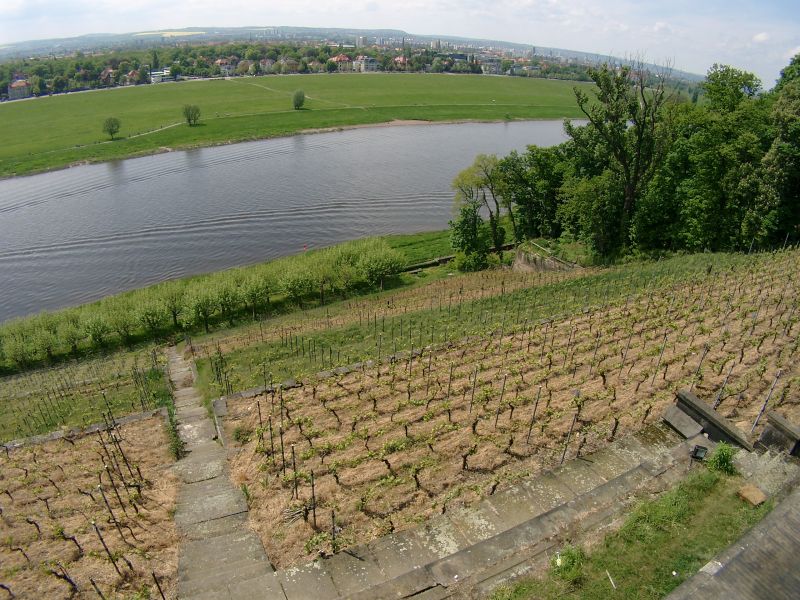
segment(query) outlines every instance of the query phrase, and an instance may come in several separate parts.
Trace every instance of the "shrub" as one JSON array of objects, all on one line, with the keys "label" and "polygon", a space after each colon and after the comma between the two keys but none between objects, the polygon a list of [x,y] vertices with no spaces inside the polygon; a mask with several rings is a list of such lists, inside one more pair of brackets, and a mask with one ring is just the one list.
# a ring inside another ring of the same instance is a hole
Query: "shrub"
[{"label": "shrub", "polygon": [[707,460],[707,465],[710,470],[720,472],[728,475],[732,475],[736,474],[736,470],[733,461],[736,451],[732,446],[724,442],[720,442]]},{"label": "shrub", "polygon": [[582,570],[585,555],[582,549],[578,547],[567,545],[551,559],[551,569],[556,576],[571,585],[575,585],[579,582],[583,575]]},{"label": "shrub", "polygon": [[486,253],[480,252],[467,253],[457,252],[455,260],[455,265],[458,270],[462,272],[473,272],[485,269],[488,265],[488,261]]},{"label": "shrub", "polygon": [[298,111],[304,104],[305,99],[305,95],[303,90],[296,90],[293,95],[293,108]]}]

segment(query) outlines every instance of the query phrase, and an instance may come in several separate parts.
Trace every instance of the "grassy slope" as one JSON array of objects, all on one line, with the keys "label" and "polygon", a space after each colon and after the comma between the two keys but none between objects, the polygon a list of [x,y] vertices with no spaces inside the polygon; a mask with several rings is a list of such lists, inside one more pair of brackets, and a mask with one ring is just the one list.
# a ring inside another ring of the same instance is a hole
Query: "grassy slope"
[{"label": "grassy slope", "polygon": [[[174,83],[62,95],[0,105],[0,128],[4,133],[4,143],[0,149],[0,177],[62,166],[78,161],[96,161],[154,152],[163,147],[180,148],[283,135],[314,128],[386,122],[395,119],[418,119],[431,120],[578,117],[572,88],[576,83],[528,78],[402,74],[277,76]],[[121,139],[110,143],[100,129],[106,116],[116,116],[122,121]],[[201,106],[201,125],[191,128],[182,123],[181,107],[189,102]],[[305,90],[307,97],[304,111],[291,110],[291,95],[298,87]]]},{"label": "grassy slope", "polygon": [[[686,481],[657,500],[645,502],[632,513],[620,531],[611,534],[583,560],[582,567],[569,573],[575,580],[552,572],[542,579],[531,579],[497,591],[491,600],[507,600],[572,598],[579,599],[634,598],[662,598],[697,571],[701,566],[739,537],[770,511],[771,502],[755,509],[739,499],[735,493],[741,485],[741,478],[722,476],[704,470],[693,473]],[[606,571],[611,575],[616,586],[613,590]]]}]

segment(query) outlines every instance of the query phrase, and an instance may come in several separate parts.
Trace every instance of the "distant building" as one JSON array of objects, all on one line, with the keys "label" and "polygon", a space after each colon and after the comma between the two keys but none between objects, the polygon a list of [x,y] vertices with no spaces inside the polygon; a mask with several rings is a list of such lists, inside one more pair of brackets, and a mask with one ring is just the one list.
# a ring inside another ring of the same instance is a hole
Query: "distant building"
[{"label": "distant building", "polygon": [[499,58],[491,57],[481,58],[480,64],[481,70],[483,74],[499,75],[501,72],[501,61]]},{"label": "distant building", "polygon": [[377,60],[372,57],[362,55],[357,57],[352,63],[354,71],[359,72],[373,72],[377,71]]},{"label": "distant building", "polygon": [[139,76],[139,70],[131,70],[121,78],[121,85],[134,85],[138,82]]},{"label": "distant building", "polygon": [[114,77],[117,72],[109,67],[107,67],[100,73],[99,80],[102,85],[109,86],[114,84]]},{"label": "distant building", "polygon": [[366,46],[367,44],[367,37],[365,36],[358,36],[356,39],[356,48],[361,48]]},{"label": "distant building", "polygon": [[162,70],[150,72],[150,79],[153,84],[170,81],[172,81],[175,79],[171,76],[171,72],[169,67]]},{"label": "distant building", "polygon": [[259,61],[259,66],[262,73],[268,73],[272,72],[275,61],[272,59],[266,58]]},{"label": "distant building", "polygon": [[282,73],[287,74],[291,74],[299,72],[300,63],[296,60],[292,58],[285,57],[280,59],[280,63],[282,67]]},{"label": "distant building", "polygon": [[214,64],[219,67],[221,75],[226,77],[234,75],[235,70],[235,66],[230,59],[226,58],[220,58],[215,61]]},{"label": "distant building", "polygon": [[12,82],[8,87],[8,96],[9,100],[14,100],[27,98],[32,96],[32,85],[26,79],[20,79]]},{"label": "distant building", "polygon": [[405,56],[401,56],[394,57],[393,62],[396,68],[404,68],[408,65],[408,60]]},{"label": "distant building", "polygon": [[349,71],[353,70],[353,63],[351,59],[348,55],[344,54],[340,54],[335,56],[330,59],[333,62],[337,64],[337,68],[339,72]]}]

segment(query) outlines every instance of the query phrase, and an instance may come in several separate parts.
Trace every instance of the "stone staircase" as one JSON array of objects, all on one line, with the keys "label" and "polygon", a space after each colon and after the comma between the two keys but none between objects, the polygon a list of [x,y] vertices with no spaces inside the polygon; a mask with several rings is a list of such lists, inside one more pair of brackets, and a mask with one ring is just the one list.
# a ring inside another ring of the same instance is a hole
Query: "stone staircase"
[{"label": "stone staircase", "polygon": [[231,484],[226,465],[226,452],[218,440],[216,428],[193,385],[194,375],[192,364],[184,359],[174,347],[168,353],[170,378],[173,384],[179,433],[188,454],[173,467],[182,481],[178,497],[175,520],[182,539],[179,550],[178,581],[178,597],[182,599],[207,600],[226,600],[279,597],[283,595],[278,585],[275,597],[269,591],[275,586],[272,567],[258,537],[247,526],[248,509],[243,493]]}]

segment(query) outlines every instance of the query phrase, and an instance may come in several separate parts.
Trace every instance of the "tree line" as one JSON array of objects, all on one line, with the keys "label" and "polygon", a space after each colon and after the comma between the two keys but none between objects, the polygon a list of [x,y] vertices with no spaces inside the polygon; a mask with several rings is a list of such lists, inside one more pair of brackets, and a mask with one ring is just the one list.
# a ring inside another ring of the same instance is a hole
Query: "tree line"
[{"label": "tree line", "polygon": [[556,238],[566,234],[584,241],[598,261],[607,262],[633,255],[652,255],[665,252],[738,251],[779,246],[800,236],[800,54],[793,58],[772,90],[764,93],[757,76],[726,65],[714,65],[707,74],[700,103],[690,102],[671,87],[668,73],[649,73],[642,65],[618,68],[605,65],[589,70],[595,86],[593,98],[583,89],[574,89],[577,101],[587,124],[565,121],[566,143],[546,148],[532,146],[504,157],[481,155],[453,181],[457,216],[451,223],[451,239],[463,269],[482,268],[491,249],[497,252],[507,239]]},{"label": "tree line", "polygon": [[55,312],[44,312],[34,316],[10,321],[0,325],[0,371],[14,372],[95,351],[119,347],[130,347],[143,341],[155,340],[186,331],[209,332],[217,323],[230,325],[240,320],[255,319],[284,310],[290,305],[302,308],[310,303],[324,304],[329,299],[382,288],[386,280],[399,273],[405,265],[404,256],[379,238],[369,238],[256,265],[186,279],[171,281],[107,298],[94,303]]}]

